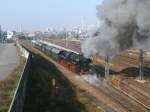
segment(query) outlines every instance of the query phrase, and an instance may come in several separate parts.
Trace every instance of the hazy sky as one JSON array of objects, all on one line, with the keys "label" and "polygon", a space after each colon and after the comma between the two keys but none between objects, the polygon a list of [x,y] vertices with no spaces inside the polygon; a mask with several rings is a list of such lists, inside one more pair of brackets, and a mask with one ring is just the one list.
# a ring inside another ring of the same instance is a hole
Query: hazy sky
[{"label": "hazy sky", "polygon": [[83,20],[87,25],[96,24],[97,20],[96,13],[96,6],[100,4],[102,0],[0,0],[0,24],[2,25],[3,29],[14,30],[12,29],[18,30],[19,26],[23,25],[22,26],[22,29],[26,31],[40,30],[44,30],[49,27],[54,27],[58,28],[61,27],[65,27],[69,28],[80,25]]}]

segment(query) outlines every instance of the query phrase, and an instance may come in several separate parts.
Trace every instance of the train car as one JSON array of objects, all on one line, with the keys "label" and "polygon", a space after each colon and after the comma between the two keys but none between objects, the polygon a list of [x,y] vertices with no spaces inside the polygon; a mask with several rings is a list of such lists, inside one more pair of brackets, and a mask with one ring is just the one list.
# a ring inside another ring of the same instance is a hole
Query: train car
[{"label": "train car", "polygon": [[38,41],[32,40],[31,42],[33,46],[35,46],[37,42]]},{"label": "train car", "polygon": [[45,45],[45,53],[49,56],[51,56],[51,53],[52,47],[51,47],[47,45],[46,47]]},{"label": "train car", "polygon": [[50,57],[56,61],[60,60],[59,59],[59,54],[61,51],[61,50],[56,48],[52,48],[50,52]]},{"label": "train car", "polygon": [[48,51],[46,51],[47,45],[46,44],[42,44],[42,46],[41,50],[45,53]]},{"label": "train car", "polygon": [[42,52],[43,52],[49,56],[56,61],[58,61],[59,55],[58,55],[61,50],[57,48],[49,46],[46,44],[42,43],[42,47],[41,48]]},{"label": "train car", "polygon": [[33,40],[32,39],[32,43],[33,47],[34,47],[40,50],[42,49],[42,44],[40,42]]}]

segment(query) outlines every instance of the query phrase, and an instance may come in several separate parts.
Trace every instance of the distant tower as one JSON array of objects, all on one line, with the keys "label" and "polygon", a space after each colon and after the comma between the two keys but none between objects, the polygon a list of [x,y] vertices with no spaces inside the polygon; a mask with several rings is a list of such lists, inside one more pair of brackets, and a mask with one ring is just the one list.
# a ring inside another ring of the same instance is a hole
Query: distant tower
[{"label": "distant tower", "polygon": [[22,25],[20,25],[19,28],[19,32],[22,32]]},{"label": "distant tower", "polygon": [[144,55],[143,57],[144,53],[143,49],[140,49],[139,62],[139,74],[140,80],[143,80],[144,72],[144,64],[143,66],[144,62]]}]

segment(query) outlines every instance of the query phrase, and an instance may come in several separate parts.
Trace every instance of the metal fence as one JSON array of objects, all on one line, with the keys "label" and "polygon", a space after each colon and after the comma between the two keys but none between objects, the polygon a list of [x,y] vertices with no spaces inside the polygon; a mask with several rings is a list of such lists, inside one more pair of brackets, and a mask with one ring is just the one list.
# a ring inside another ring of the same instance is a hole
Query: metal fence
[{"label": "metal fence", "polygon": [[29,71],[29,69],[31,65],[31,61],[32,57],[31,54],[30,54],[26,62],[24,69],[22,73],[17,87],[12,101],[8,112],[23,112],[24,103],[25,99],[25,95],[27,86]]}]

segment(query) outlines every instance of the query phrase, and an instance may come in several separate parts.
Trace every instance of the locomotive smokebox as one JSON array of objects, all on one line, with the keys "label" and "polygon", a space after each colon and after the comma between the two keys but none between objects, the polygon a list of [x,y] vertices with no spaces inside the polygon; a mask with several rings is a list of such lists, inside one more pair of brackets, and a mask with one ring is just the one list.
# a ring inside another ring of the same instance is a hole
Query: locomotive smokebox
[{"label": "locomotive smokebox", "polygon": [[139,76],[140,80],[143,80],[144,72],[144,64],[143,66],[144,62],[144,53],[143,49],[140,49],[139,60]]},{"label": "locomotive smokebox", "polygon": [[109,61],[109,57],[108,54],[105,58],[105,78],[108,79],[109,77],[109,68],[110,70]]}]

